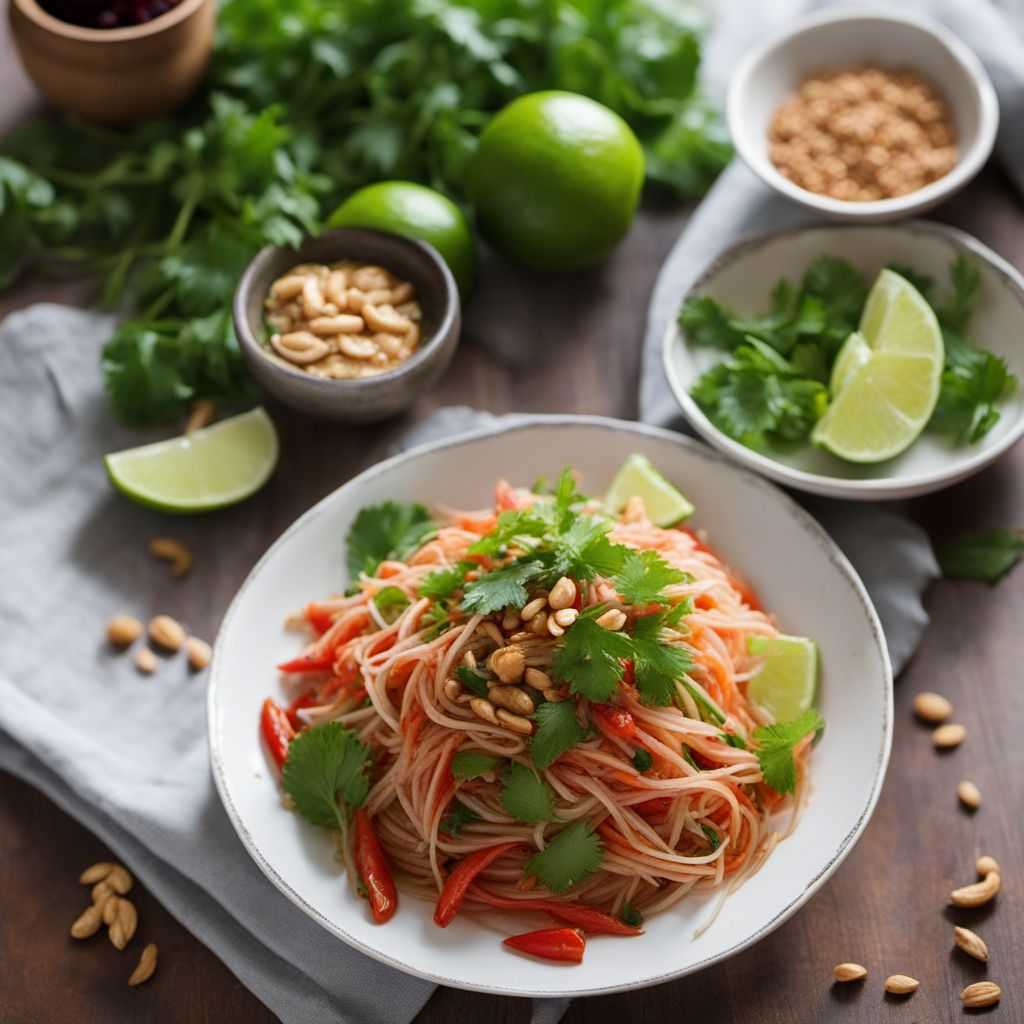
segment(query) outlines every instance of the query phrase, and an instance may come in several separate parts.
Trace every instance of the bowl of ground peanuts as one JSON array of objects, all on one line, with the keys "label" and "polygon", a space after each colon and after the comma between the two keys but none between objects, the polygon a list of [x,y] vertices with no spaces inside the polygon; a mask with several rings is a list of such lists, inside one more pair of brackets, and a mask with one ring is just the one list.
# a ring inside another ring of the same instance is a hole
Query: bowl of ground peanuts
[{"label": "bowl of ground peanuts", "polygon": [[763,41],[744,57],[731,80],[726,110],[730,132],[738,154],[771,188],[802,205],[838,220],[883,221],[904,217],[931,208],[964,186],[981,168],[992,150],[998,125],[998,103],[991,83],[977,56],[941,24],[915,14],[866,8],[844,8],[818,13]]}]

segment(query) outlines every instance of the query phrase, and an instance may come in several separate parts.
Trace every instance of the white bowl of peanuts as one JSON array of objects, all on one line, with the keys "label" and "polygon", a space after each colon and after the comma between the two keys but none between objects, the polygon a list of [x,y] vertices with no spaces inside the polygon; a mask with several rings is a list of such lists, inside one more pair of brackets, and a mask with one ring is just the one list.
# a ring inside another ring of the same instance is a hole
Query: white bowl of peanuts
[{"label": "white bowl of peanuts", "polygon": [[457,287],[444,259],[429,245],[385,232],[340,227],[305,241],[299,248],[268,246],[253,259],[237,286],[233,310],[236,333],[244,359],[257,382],[274,397],[300,411],[320,418],[356,423],[378,421],[402,411],[441,376],[454,354],[460,331],[460,307]]},{"label": "white bowl of peanuts", "polygon": [[965,185],[981,169],[994,144],[999,115],[996,94],[978,58],[948,30],[932,20],[901,11],[857,7],[826,10],[802,20],[783,33],[766,39],[744,57],[731,80],[727,104],[729,129],[738,154],[773,189],[800,204],[835,219],[881,222],[930,209]]}]

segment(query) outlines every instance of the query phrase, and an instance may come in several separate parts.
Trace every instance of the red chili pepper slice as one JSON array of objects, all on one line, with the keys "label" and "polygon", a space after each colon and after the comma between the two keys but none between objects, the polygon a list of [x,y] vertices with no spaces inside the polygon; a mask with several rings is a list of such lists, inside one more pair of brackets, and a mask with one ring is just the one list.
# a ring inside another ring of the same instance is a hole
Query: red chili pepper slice
[{"label": "red chili pepper slice", "polygon": [[469,855],[460,862],[448,877],[438,899],[434,915],[434,922],[440,927],[446,927],[455,917],[462,903],[468,888],[477,875],[507,851],[519,845],[517,841],[500,844],[479,850]]},{"label": "red chili pepper slice", "polygon": [[297,712],[302,709],[315,706],[318,702],[314,691],[309,691],[297,697],[289,706],[286,712],[287,717],[294,731],[298,732],[304,727],[304,723],[298,715]]},{"label": "red chili pepper slice", "polygon": [[577,928],[547,928],[508,937],[504,940],[504,944],[526,954],[560,962],[578,963],[582,961],[585,945],[584,936]]},{"label": "red chili pepper slice", "polygon": [[331,668],[334,659],[332,652],[319,655],[307,653],[290,660],[276,666],[280,672],[290,673],[324,671]]},{"label": "red chili pepper slice", "polygon": [[372,917],[376,923],[384,923],[392,917],[397,907],[397,893],[389,863],[376,835],[369,817],[360,807],[355,813],[356,836],[355,841],[355,859],[360,876],[368,891]]},{"label": "red chili pepper slice", "polygon": [[553,900],[531,899],[517,899],[502,897],[479,884],[471,892],[471,898],[500,909],[538,911],[544,912],[556,918],[592,934],[605,934],[623,936],[636,936],[644,933],[641,928],[627,924],[617,917],[590,905],[579,903],[561,903]]},{"label": "red chili pepper slice", "polygon": [[638,730],[637,724],[631,713],[615,705],[609,704],[592,704],[591,709],[601,730],[625,741],[633,740]]},{"label": "red chili pepper slice", "polygon": [[288,752],[288,747],[295,733],[286,711],[275,701],[271,698],[267,698],[262,705],[260,723],[263,736],[267,744],[271,756],[279,769],[283,768]]}]

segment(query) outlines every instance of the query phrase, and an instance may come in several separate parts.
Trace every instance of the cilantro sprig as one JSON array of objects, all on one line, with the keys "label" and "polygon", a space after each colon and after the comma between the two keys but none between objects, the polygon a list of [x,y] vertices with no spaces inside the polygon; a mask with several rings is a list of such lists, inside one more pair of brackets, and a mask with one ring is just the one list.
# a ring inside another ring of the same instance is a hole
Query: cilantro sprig
[{"label": "cilantro sprig", "polygon": [[459,751],[453,758],[451,768],[453,776],[457,781],[468,781],[484,775],[493,770],[501,763],[501,759],[488,755],[470,751]]},{"label": "cilantro sprig", "polygon": [[537,774],[532,768],[517,761],[511,761],[502,773],[501,805],[516,820],[525,823],[550,822],[559,820],[554,810],[554,795],[550,787]]},{"label": "cilantro sprig", "polygon": [[565,635],[564,642],[556,654],[552,666],[555,675],[569,683],[571,691],[597,703],[607,702],[616,694],[618,685],[624,674],[624,661],[630,658],[633,652],[632,640],[626,633],[609,631],[594,621],[605,610],[602,604],[583,611]]},{"label": "cilantro sprig", "polygon": [[370,785],[366,774],[370,758],[370,750],[360,742],[354,731],[346,729],[337,722],[330,722],[298,733],[290,743],[282,774],[282,785],[297,809],[312,824],[327,828],[338,828],[344,832],[348,817],[365,799]]},{"label": "cilantro sprig", "polygon": [[818,733],[824,728],[824,721],[815,709],[811,708],[792,721],[757,727],[754,731],[753,740],[758,744],[757,755],[765,783],[779,794],[792,793],[796,787],[796,770],[793,754],[794,747],[811,732]]},{"label": "cilantro sprig", "polygon": [[403,505],[394,501],[386,501],[381,504],[362,508],[353,521],[347,537],[347,566],[353,581],[363,573],[373,575],[382,561],[391,559],[404,560],[430,536],[436,532],[437,526],[422,504]]},{"label": "cilantro sprig", "polygon": [[559,832],[547,843],[545,849],[533,855],[525,864],[524,870],[527,875],[536,875],[541,884],[553,893],[563,893],[583,880],[599,868],[602,856],[602,843],[585,821],[577,821]]},{"label": "cilantro sprig", "polygon": [[586,737],[586,731],[577,718],[574,700],[546,701],[538,706],[535,715],[537,728],[531,742],[531,756],[538,771],[543,771],[557,760],[562,754],[578,745]]}]

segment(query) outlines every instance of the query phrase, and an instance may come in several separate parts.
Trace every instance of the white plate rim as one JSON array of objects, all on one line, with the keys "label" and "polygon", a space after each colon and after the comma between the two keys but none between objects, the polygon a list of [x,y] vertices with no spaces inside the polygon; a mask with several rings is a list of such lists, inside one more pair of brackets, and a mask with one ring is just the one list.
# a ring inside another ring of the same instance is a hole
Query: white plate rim
[{"label": "white plate rim", "polygon": [[[667,326],[662,342],[662,365],[670,390],[688,422],[703,438],[733,459],[777,482],[809,493],[858,501],[903,499],[929,493],[949,487],[979,472],[1004,454],[1024,436],[1024,416],[995,444],[972,455],[949,470],[888,478],[845,479],[793,468],[753,450],[726,435],[710,421],[691,396],[675,369],[673,353],[677,344],[686,345],[674,313]],[[817,231],[860,232],[887,230],[942,237],[983,260],[1024,307],[1024,276],[1007,261],[970,234],[952,226],[926,219],[914,219],[897,224],[877,224],[808,222],[783,230],[767,232],[744,238],[720,252],[700,273],[679,300],[680,306],[726,266],[774,241]]]},{"label": "white plate rim", "polygon": [[[641,989],[693,974],[742,952],[781,926],[815,894],[845,860],[865,830],[877,806],[890,756],[893,736],[893,672],[882,626],[866,588],[847,557],[813,516],[773,484],[695,440],[663,428],[601,416],[532,414],[513,417],[515,422],[496,424],[419,445],[372,465],[318,501],[290,525],[260,557],[233,598],[218,630],[207,688],[207,733],[212,775],[221,803],[243,847],[264,875],[290,901],[332,935],[371,958],[418,978],[458,989],[529,998],[573,998]],[[252,580],[280,547],[344,493],[365,481],[428,452],[454,448],[497,434],[561,425],[584,426],[657,438],[687,447],[699,458],[742,475],[785,505],[811,539],[818,543],[858,598],[881,658],[885,696],[882,720],[883,732],[869,795],[854,823],[830,859],[797,896],[755,932],[731,946],[690,965],[636,982],[545,991],[510,988],[492,984],[472,984],[418,968],[367,945],[326,918],[320,911],[297,893],[263,857],[232,800],[217,740],[218,685],[221,673],[220,639],[234,617]]]}]

